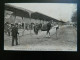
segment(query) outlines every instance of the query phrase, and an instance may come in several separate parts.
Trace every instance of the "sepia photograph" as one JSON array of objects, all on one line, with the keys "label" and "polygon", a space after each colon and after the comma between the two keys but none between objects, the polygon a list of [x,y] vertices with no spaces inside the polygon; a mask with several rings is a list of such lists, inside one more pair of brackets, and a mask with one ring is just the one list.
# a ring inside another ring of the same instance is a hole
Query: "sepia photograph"
[{"label": "sepia photograph", "polygon": [[5,3],[4,6],[4,50],[21,51],[77,51],[77,3]]}]

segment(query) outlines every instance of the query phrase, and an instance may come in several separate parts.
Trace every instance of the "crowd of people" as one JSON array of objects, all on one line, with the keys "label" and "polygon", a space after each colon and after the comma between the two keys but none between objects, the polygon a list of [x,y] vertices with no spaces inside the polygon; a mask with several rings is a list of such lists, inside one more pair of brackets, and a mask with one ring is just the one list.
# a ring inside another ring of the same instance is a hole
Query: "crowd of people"
[{"label": "crowd of people", "polygon": [[[14,46],[14,41],[16,41],[16,45],[18,45],[18,37],[19,33],[18,30],[19,28],[23,28],[24,30],[24,24],[20,25],[18,23],[12,24],[11,24],[7,22],[4,24],[4,34],[5,32],[8,36],[12,36],[12,46]],[[28,27],[29,25],[29,29],[33,29],[35,34],[38,35],[39,30],[43,31],[47,31],[46,34],[49,35],[50,38],[50,30],[52,27],[51,22],[46,23],[48,24],[43,24],[39,23],[41,24],[35,23],[36,24],[27,25],[25,26],[28,31]],[[58,28],[57,26],[56,31]]]}]

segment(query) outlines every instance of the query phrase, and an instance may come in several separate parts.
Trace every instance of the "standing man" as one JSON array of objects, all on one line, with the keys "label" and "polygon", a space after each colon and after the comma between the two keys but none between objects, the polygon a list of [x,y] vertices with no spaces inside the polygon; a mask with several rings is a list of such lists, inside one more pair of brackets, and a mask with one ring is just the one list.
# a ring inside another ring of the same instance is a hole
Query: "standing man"
[{"label": "standing man", "polygon": [[56,40],[58,37],[57,35],[58,31],[57,30],[59,29],[59,25],[57,25],[56,28]]},{"label": "standing man", "polygon": [[12,25],[8,24],[8,36],[10,36],[11,32],[11,26]]},{"label": "standing man", "polygon": [[48,33],[50,38],[50,32],[51,26],[51,22],[48,22],[47,25],[47,35]]},{"label": "standing man", "polygon": [[13,24],[12,31],[12,46],[14,46],[14,41],[16,41],[16,45],[18,45],[18,39],[17,34],[19,34],[18,31],[18,25],[16,23],[14,26]]}]

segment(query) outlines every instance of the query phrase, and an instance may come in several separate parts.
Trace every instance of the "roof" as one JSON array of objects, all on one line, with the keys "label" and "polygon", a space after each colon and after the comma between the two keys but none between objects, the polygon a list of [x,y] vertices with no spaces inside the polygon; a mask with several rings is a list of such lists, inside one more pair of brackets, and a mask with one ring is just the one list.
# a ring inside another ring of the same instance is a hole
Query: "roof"
[{"label": "roof", "polygon": [[57,22],[58,20],[48,16],[38,12],[36,12],[32,14],[32,18],[43,20],[47,20],[48,21],[52,20]]},{"label": "roof", "polygon": [[29,13],[34,13],[32,11],[19,7],[14,6],[6,3],[5,6],[5,10],[12,11],[13,13],[13,15],[24,17],[29,17]]},{"label": "roof", "polygon": [[44,14],[37,12],[30,11],[30,10],[19,7],[18,7],[5,3],[5,10],[7,10],[13,12],[12,14],[18,16],[23,17],[30,18],[29,13],[32,13],[31,18],[43,20],[49,21],[52,20],[56,22],[60,22],[60,21],[54,18],[48,16]]}]

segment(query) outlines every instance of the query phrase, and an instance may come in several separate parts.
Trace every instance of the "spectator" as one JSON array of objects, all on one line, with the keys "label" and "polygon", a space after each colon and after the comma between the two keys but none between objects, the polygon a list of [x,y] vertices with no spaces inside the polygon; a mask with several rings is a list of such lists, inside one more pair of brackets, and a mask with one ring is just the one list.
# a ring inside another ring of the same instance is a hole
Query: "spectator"
[{"label": "spectator", "polygon": [[18,41],[17,34],[19,34],[18,31],[17,25],[13,25],[12,28],[12,46],[14,46],[14,39],[16,41],[16,45],[18,45]]}]

